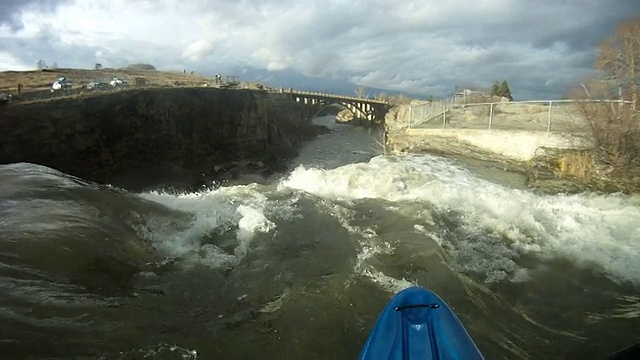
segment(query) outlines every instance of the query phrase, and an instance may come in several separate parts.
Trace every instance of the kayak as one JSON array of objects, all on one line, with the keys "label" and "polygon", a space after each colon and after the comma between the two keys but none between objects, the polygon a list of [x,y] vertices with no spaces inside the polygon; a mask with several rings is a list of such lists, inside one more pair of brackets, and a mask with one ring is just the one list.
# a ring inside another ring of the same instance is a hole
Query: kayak
[{"label": "kayak", "polygon": [[[450,307],[439,297],[433,292],[421,287],[414,286],[403,290],[393,297],[382,312],[368,338],[360,354],[360,360],[473,360],[484,358],[464,327]],[[623,349],[608,357],[607,360],[635,360],[640,359],[640,343]]]},{"label": "kayak", "polygon": [[484,359],[480,351],[464,327],[450,307],[439,297],[433,292],[421,287],[414,286],[403,290],[394,296],[381,313],[360,354],[360,360],[433,360],[447,359],[466,360]]}]

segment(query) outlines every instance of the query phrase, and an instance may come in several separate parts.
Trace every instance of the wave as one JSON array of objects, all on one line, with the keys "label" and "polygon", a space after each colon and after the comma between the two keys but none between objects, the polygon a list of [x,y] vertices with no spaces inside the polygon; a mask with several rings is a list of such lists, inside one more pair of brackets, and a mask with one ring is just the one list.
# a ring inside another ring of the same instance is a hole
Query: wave
[{"label": "wave", "polygon": [[441,245],[446,250],[460,270],[473,273],[483,273],[484,281],[489,283],[508,279],[515,281],[526,280],[529,270],[525,267],[523,257],[534,256],[543,260],[559,257],[571,260],[578,265],[595,265],[601,268],[614,280],[640,282],[640,209],[640,200],[637,196],[584,194],[572,195],[542,195],[522,190],[513,189],[481,179],[451,161],[428,155],[412,156],[377,156],[367,163],[352,164],[329,170],[299,167],[278,185],[280,189],[293,189],[331,200],[381,199],[389,202],[389,209],[414,219],[418,226],[428,225],[436,227],[426,235]]},{"label": "wave", "polygon": [[286,219],[293,215],[295,199],[282,200],[278,199],[270,200],[262,193],[266,187],[255,184],[250,185],[226,187],[194,193],[188,193],[177,195],[160,192],[151,192],[140,194],[142,198],[156,202],[171,209],[191,214],[191,220],[180,228],[176,228],[174,223],[153,221],[138,228],[140,235],[151,241],[164,254],[168,256],[180,257],[191,263],[206,264],[213,267],[234,267],[247,255],[255,234],[273,232],[277,227],[275,222],[266,217],[270,216]]}]

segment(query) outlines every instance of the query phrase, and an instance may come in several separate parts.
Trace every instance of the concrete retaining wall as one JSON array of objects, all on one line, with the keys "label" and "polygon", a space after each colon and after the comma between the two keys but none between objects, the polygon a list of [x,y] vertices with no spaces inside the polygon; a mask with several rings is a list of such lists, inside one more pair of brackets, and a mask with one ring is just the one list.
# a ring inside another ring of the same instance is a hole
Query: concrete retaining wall
[{"label": "concrete retaining wall", "polygon": [[455,129],[417,129],[409,127],[411,114],[409,105],[401,105],[391,109],[385,118],[386,142],[387,150],[392,153],[406,153],[435,152],[441,154],[454,154],[480,158],[484,160],[508,160],[520,162],[530,160],[541,153],[540,149],[546,148],[563,149],[585,149],[592,148],[592,143],[585,134],[575,133],[576,134],[539,131],[511,130]]},{"label": "concrete retaining wall", "polygon": [[406,134],[410,136],[429,137],[438,137],[454,139],[512,159],[525,161],[533,158],[540,148],[575,149],[583,149],[592,148],[592,143],[583,137],[567,134],[547,132],[504,130],[482,130],[460,129],[407,129]]}]

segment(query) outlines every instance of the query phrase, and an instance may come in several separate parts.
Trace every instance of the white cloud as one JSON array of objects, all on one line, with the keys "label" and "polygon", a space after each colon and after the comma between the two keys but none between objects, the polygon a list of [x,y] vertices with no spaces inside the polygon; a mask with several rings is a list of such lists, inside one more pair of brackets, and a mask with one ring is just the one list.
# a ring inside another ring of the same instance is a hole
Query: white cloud
[{"label": "white cloud", "polygon": [[[276,72],[331,79],[340,84],[350,83],[420,94],[446,94],[456,85],[474,83],[486,86],[496,80],[508,80],[515,95],[534,97],[559,95],[558,84],[575,83],[589,70],[598,41],[613,30],[618,21],[640,13],[640,7],[624,0],[614,0],[604,3],[599,0],[481,0],[474,2],[427,0],[404,1],[384,0],[312,0],[305,2],[289,0],[197,0],[188,2],[173,0],[144,1],[106,0],[70,0],[53,7],[28,7],[0,18],[0,46],[6,53],[0,60],[0,69],[33,64],[40,58],[63,66],[90,67],[100,61],[104,66],[117,67],[132,62],[149,62],[160,68],[186,68],[210,73],[251,69],[253,73]],[[12,9],[17,7],[18,2],[12,2]]]},{"label": "white cloud", "polygon": [[30,70],[34,67],[26,64],[16,57],[8,53],[4,52],[0,52],[0,71],[6,71],[10,70],[21,71]]},{"label": "white cloud", "polygon": [[197,61],[202,59],[208,55],[211,51],[213,47],[213,44],[211,40],[204,39],[200,39],[189,45],[182,55],[185,58],[191,61]]}]

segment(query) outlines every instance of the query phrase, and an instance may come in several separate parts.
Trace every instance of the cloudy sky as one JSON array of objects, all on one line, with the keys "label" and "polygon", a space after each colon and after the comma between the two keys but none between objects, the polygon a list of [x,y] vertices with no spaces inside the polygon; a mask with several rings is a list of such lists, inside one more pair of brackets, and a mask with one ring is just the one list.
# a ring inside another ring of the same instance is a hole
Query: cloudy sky
[{"label": "cloudy sky", "polygon": [[560,97],[592,70],[597,43],[614,31],[618,22],[640,15],[640,0],[294,0],[0,0],[0,71],[33,69],[39,59],[65,67],[92,68],[96,62],[112,68],[140,62],[155,64],[158,69],[177,70],[187,69],[206,74],[238,75],[242,80],[257,81],[274,86],[289,86],[312,90],[329,90],[352,94],[356,85],[423,96],[450,96],[455,86],[474,85],[487,88],[496,80],[507,80],[516,99],[546,99]]}]

